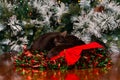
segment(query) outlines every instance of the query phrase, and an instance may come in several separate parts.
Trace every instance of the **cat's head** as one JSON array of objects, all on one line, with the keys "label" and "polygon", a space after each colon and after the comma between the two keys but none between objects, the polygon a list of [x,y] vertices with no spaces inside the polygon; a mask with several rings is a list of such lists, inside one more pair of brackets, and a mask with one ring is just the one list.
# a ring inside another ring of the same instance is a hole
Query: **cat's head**
[{"label": "cat's head", "polygon": [[62,32],[54,38],[54,42],[55,46],[58,46],[63,44],[64,42],[65,44],[65,38],[67,34],[67,31],[63,31],[65,32]]}]

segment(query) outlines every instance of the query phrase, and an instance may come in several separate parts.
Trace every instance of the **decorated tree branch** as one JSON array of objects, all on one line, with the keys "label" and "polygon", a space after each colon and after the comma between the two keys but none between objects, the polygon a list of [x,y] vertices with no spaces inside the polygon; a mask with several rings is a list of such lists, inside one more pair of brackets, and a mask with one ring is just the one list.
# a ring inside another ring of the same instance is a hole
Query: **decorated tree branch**
[{"label": "decorated tree branch", "polygon": [[[67,0],[1,0],[0,3],[0,39],[1,37],[0,44],[0,53],[2,53],[10,51],[16,51],[19,53],[21,53],[16,60],[15,64],[18,66],[46,69],[69,69],[74,67],[79,69],[84,68],[99,67],[108,66],[110,62],[111,64],[110,55],[110,51],[112,51],[112,53],[119,53],[120,45],[120,31],[119,33],[120,27],[120,7],[119,0]],[[64,56],[57,59],[53,60],[48,60],[46,56],[47,52],[40,52],[36,51],[37,54],[32,54],[30,50],[28,49],[36,38],[45,33],[52,32],[61,32],[66,30],[69,33],[76,36],[81,40],[87,44],[79,45],[79,47],[83,46],[87,46],[87,48],[89,48],[87,45],[91,44],[92,41],[96,41],[97,40],[101,41],[100,46],[102,42],[103,43],[107,46],[104,48],[100,47],[84,50],[78,49],[80,50],[76,50],[76,46],[67,49],[61,50],[61,52],[57,54],[61,54]],[[75,54],[79,55],[74,65],[68,65],[71,60],[67,59],[65,55],[64,55],[63,54],[64,50],[69,57],[70,55],[68,54]],[[23,46],[27,44],[27,47],[24,51]],[[74,53],[74,51],[78,51],[78,53]]]},{"label": "decorated tree branch", "polygon": [[52,69],[52,70],[57,69],[66,70],[75,68],[78,69],[94,68],[105,67],[110,67],[111,65],[111,61],[109,52],[101,45],[99,43],[95,42],[91,42],[91,43],[83,45],[73,47],[66,49],[65,49],[59,53],[57,54],[59,55],[54,56],[49,59],[46,57],[45,53],[41,52],[36,54],[32,54],[30,51],[25,49],[23,53],[17,57],[16,62],[15,61],[16,66],[27,67],[41,69],[41,70]]}]

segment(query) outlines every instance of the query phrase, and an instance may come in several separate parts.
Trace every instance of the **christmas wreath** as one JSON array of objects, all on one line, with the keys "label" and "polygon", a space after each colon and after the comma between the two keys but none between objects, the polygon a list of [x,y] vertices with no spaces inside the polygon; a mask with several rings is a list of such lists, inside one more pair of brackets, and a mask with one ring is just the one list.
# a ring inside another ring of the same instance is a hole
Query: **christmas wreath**
[{"label": "christmas wreath", "polygon": [[43,70],[50,69],[71,69],[75,68],[77,69],[90,68],[103,67],[110,66],[111,64],[111,60],[109,55],[110,55],[109,53],[103,46],[96,42],[90,42],[92,43],[77,46],[66,49],[65,49],[58,54],[58,55],[53,57],[49,59],[47,58],[45,53],[41,52],[36,54],[32,54],[29,50],[26,49],[25,48],[23,53],[19,55],[15,61],[16,66],[27,67],[34,68],[38,68]]}]

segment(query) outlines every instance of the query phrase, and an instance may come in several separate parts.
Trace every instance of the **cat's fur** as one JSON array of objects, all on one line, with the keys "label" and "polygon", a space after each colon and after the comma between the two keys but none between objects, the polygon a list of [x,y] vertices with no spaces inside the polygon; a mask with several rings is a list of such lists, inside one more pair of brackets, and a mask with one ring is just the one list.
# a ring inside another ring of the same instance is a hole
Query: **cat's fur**
[{"label": "cat's fur", "polygon": [[[70,47],[73,47],[78,45],[82,45],[85,44],[82,40],[80,40],[80,39],[73,35],[69,35],[68,33],[64,38],[64,42],[61,43],[61,42],[59,42],[59,40],[60,38],[55,38],[57,42],[56,42],[58,45],[55,46],[54,48],[52,48],[48,53],[47,56],[48,58],[51,58],[51,57],[58,55],[60,51],[64,50],[64,49],[70,48]],[[58,43],[59,43],[59,44]]]},{"label": "cat's fur", "polygon": [[45,51],[43,50],[48,51],[47,57],[50,58],[58,54],[59,54],[59,52],[63,50],[74,46],[79,45],[86,44],[84,42],[75,36],[73,35],[67,34],[67,31],[63,31],[65,32],[52,32],[44,34],[39,37],[35,39],[31,46],[30,50],[33,51],[37,50],[38,51]]},{"label": "cat's fur", "polygon": [[[34,50],[40,51],[44,51],[44,50],[48,51],[54,47],[55,47],[57,43],[53,40],[57,37],[61,38],[62,43],[63,42],[64,42],[64,34],[65,36],[66,32],[49,32],[51,33],[47,33],[40,36],[34,40],[31,46],[30,51],[36,51]],[[62,40],[63,40],[63,41],[62,41]]]}]

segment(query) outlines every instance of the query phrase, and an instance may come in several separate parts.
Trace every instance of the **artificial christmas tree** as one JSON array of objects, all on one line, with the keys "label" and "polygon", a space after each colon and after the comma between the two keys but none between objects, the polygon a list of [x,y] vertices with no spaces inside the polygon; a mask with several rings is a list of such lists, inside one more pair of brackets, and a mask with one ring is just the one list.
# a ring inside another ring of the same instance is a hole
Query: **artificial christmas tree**
[{"label": "artificial christmas tree", "polygon": [[[120,40],[120,31],[119,33],[120,28],[119,23],[120,25],[120,12],[119,8],[120,8],[119,0],[73,0],[75,1],[69,0],[9,0],[11,1],[6,0],[2,0],[1,2],[0,0],[0,38],[1,36],[0,45],[0,52],[13,51],[17,51],[24,54],[23,46],[25,45],[29,48],[34,39],[35,39],[40,35],[50,32],[61,32],[67,30],[68,32],[69,33],[74,35],[78,37],[86,43],[91,43],[89,42],[98,40],[107,46],[107,50],[111,50],[115,53],[119,53],[120,43],[119,38]],[[85,59],[82,59],[84,57],[81,58],[84,62],[87,58],[88,60],[83,64],[85,65],[89,62],[89,57],[95,57],[99,55],[98,59],[97,58],[94,65],[98,64],[99,65],[109,63],[108,57],[104,54],[99,53],[94,55],[92,54],[86,54],[85,58]],[[20,63],[22,60],[26,60],[26,58],[28,58],[25,54],[24,56],[25,58],[20,59]],[[105,57],[103,60],[101,57],[101,55]],[[33,58],[30,57],[27,61],[28,61]],[[95,37],[93,39],[92,35],[93,36]],[[95,58],[91,58],[92,60]],[[106,61],[108,62],[104,62],[104,60]],[[106,55],[109,55],[109,51],[108,54]],[[32,54],[28,55],[31,56],[31,55]],[[34,62],[34,60],[31,61]],[[100,64],[97,63],[99,62]],[[56,68],[56,63],[55,66]]]}]

